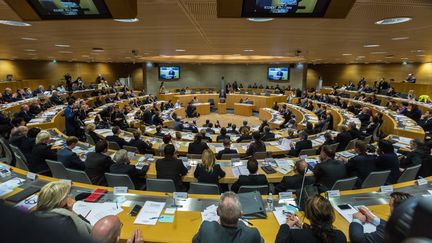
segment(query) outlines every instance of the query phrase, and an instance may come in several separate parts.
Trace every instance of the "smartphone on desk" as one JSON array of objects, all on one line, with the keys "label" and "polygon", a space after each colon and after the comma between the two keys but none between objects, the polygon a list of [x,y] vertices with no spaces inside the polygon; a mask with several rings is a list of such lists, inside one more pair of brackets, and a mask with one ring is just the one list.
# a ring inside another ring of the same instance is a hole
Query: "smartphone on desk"
[{"label": "smartphone on desk", "polygon": [[142,207],[143,206],[141,206],[137,204],[138,205],[135,205],[132,209],[129,214],[132,216],[137,216]]}]

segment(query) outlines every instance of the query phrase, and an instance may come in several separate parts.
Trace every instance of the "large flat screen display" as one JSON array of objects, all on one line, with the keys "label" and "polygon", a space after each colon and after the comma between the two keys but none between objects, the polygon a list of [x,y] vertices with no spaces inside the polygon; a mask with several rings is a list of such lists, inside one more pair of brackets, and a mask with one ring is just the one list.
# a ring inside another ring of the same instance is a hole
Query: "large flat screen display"
[{"label": "large flat screen display", "polygon": [[180,79],[180,67],[178,66],[160,66],[159,69],[159,79],[162,80],[175,80]]},{"label": "large flat screen display", "polygon": [[289,67],[269,67],[268,70],[268,80],[279,81],[288,81],[290,76],[289,75]]},{"label": "large flat screen display", "polygon": [[331,0],[243,0],[243,4],[242,17],[323,17],[325,14],[329,4]]},{"label": "large flat screen display", "polygon": [[38,14],[40,18],[45,20],[66,19],[83,19],[106,18],[112,18],[112,17],[104,1],[105,0],[27,0],[28,2]]}]

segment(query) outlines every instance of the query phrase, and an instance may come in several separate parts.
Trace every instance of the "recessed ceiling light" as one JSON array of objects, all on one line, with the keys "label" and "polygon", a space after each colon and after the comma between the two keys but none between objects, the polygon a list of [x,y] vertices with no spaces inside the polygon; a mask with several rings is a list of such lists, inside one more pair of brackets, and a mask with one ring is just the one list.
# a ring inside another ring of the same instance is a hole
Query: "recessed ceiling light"
[{"label": "recessed ceiling light", "polygon": [[396,41],[403,40],[407,40],[410,38],[408,37],[395,37],[390,40],[392,40]]},{"label": "recessed ceiling light", "polygon": [[342,54],[342,56],[349,56],[353,55],[349,53],[346,53]]},{"label": "recessed ceiling light", "polygon": [[390,25],[399,24],[411,21],[413,19],[410,17],[394,17],[392,18],[388,18],[379,20],[375,22],[375,24],[380,25]]},{"label": "recessed ceiling light", "polygon": [[57,44],[54,46],[62,48],[69,48],[70,46],[71,45],[63,44]]},{"label": "recessed ceiling light", "polygon": [[137,18],[131,18],[127,19],[114,19],[114,21],[125,23],[132,23],[137,22],[140,20]]},{"label": "recessed ceiling light", "polygon": [[407,60],[409,58],[405,57],[400,58],[403,60]]},{"label": "recessed ceiling light", "polygon": [[29,23],[19,21],[5,20],[0,20],[0,24],[2,24],[11,26],[26,27],[31,26],[31,24]]},{"label": "recessed ceiling light", "polygon": [[413,50],[410,52],[415,53],[422,53],[425,51],[420,49],[418,50]]},{"label": "recessed ceiling light", "polygon": [[25,51],[30,52],[36,52],[36,50],[32,49],[25,49]]},{"label": "recessed ceiling light", "polygon": [[421,54],[415,56],[421,57],[425,57],[427,55]]},{"label": "recessed ceiling light", "polygon": [[26,55],[29,55],[34,56],[38,54],[34,53],[29,53]]},{"label": "recessed ceiling light", "polygon": [[390,59],[395,57],[392,55],[387,55],[389,56],[385,56],[385,58]]},{"label": "recessed ceiling light", "polygon": [[35,41],[38,39],[34,38],[28,37],[23,37],[20,39],[25,40],[31,41]]},{"label": "recessed ceiling light", "polygon": [[249,21],[254,22],[268,22],[274,20],[273,18],[248,18]]},{"label": "recessed ceiling light", "polygon": [[371,48],[380,47],[380,45],[376,44],[367,44],[363,46],[366,48]]},{"label": "recessed ceiling light", "polygon": [[73,52],[71,51],[59,51],[59,53],[66,54],[70,54]]},{"label": "recessed ceiling light", "polygon": [[93,47],[92,52],[104,52],[104,49],[102,48],[94,48]]},{"label": "recessed ceiling light", "polygon": [[365,56],[357,56],[357,58],[361,58],[359,59],[364,58],[365,58]]},{"label": "recessed ceiling light", "polygon": [[177,49],[174,51],[179,52],[185,52],[187,50],[183,49]]},{"label": "recessed ceiling light", "polygon": [[244,52],[254,52],[254,50],[252,49],[245,49]]},{"label": "recessed ceiling light", "polygon": [[371,52],[371,54],[375,55],[386,54],[389,52],[380,51],[376,51],[378,52]]}]

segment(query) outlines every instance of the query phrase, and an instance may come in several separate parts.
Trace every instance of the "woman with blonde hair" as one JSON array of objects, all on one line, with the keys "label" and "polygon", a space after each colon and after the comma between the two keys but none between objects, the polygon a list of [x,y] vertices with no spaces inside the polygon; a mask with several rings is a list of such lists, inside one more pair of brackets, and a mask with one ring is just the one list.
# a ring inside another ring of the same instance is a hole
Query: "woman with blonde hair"
[{"label": "woman with blonde hair", "polygon": [[198,182],[203,183],[219,184],[218,183],[219,179],[225,177],[225,172],[221,169],[220,165],[215,163],[216,159],[214,153],[209,149],[205,149],[202,154],[202,163],[197,165],[197,166],[194,173],[194,177],[197,178]]},{"label": "woman with blonde hair", "polygon": [[32,149],[31,155],[31,159],[29,161],[29,166],[31,171],[37,173],[47,173],[49,170],[47,163],[46,165],[46,160],[52,160],[57,161],[57,151],[51,148],[49,144],[51,140],[51,134],[46,131],[42,131],[37,134],[35,140],[35,144]]},{"label": "woman with blonde hair", "polygon": [[315,195],[315,196],[307,200],[305,206],[305,217],[310,221],[310,225],[302,224],[295,215],[288,214],[286,224],[281,225],[275,241],[277,243],[292,242],[324,243],[346,243],[347,240],[343,232],[334,228],[333,224],[335,220],[335,215],[334,210],[329,200],[320,195]]},{"label": "woman with blonde hair", "polygon": [[35,215],[59,226],[58,229],[67,232],[75,232],[84,237],[89,237],[91,233],[92,228],[90,224],[79,217],[76,213],[71,210],[75,202],[70,196],[71,186],[67,182],[61,181],[56,181],[46,184],[39,193],[35,213]]}]

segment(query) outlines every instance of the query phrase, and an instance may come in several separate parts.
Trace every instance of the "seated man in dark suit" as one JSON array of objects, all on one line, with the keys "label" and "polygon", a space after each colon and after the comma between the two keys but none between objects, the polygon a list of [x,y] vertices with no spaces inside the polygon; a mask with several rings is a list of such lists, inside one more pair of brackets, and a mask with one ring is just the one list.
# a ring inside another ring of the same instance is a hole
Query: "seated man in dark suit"
[{"label": "seated man in dark suit", "polygon": [[255,158],[250,158],[247,163],[247,168],[250,174],[248,175],[240,175],[238,180],[232,185],[231,190],[237,193],[239,190],[241,186],[253,186],[268,185],[268,182],[266,176],[264,175],[257,174],[258,168],[258,162]]},{"label": "seated man in dark suit", "polygon": [[206,133],[213,134],[215,134],[215,131],[213,129],[213,125],[214,127],[213,123],[209,123],[207,128],[205,129]]},{"label": "seated man in dark suit", "polygon": [[250,132],[250,126],[248,126],[248,121],[244,120],[246,121],[243,121],[243,127],[242,125],[239,129],[239,131],[241,134],[243,129],[248,129]]},{"label": "seated man in dark suit", "polygon": [[28,105],[23,105],[21,108],[20,113],[19,111],[16,115],[16,117],[20,117],[23,118],[26,123],[28,122],[35,117],[30,111],[30,109]]},{"label": "seated man in dark suit", "polygon": [[304,131],[303,131],[299,133],[300,141],[296,142],[294,146],[292,145],[291,149],[289,153],[290,156],[298,157],[301,150],[306,149],[311,149],[312,147],[312,141],[308,139],[308,134]]},{"label": "seated man in dark suit", "polygon": [[200,131],[201,137],[202,135],[202,140],[204,140],[208,142],[212,142],[212,141],[211,137],[210,137],[206,135],[206,131],[207,130],[203,129]]},{"label": "seated man in dark suit", "polygon": [[331,190],[332,187],[337,180],[346,178],[347,174],[345,166],[342,162],[334,159],[335,151],[330,148],[332,147],[327,146],[323,146],[320,153],[319,157],[321,162],[317,164],[313,170],[316,179],[316,183],[324,186],[327,190]]},{"label": "seated man in dark suit", "polygon": [[124,174],[128,175],[134,184],[135,188],[139,190],[143,188],[145,185],[145,176],[147,171],[149,167],[150,166],[146,165],[140,170],[138,170],[135,166],[130,164],[130,162],[127,151],[123,149],[117,151],[114,156],[114,159],[113,159],[115,163],[110,166],[110,171],[111,173],[120,174]]},{"label": "seated man in dark suit", "polygon": [[260,152],[266,152],[266,147],[265,143],[261,140],[261,133],[257,131],[254,131],[252,135],[254,141],[250,144],[246,152],[247,156],[253,156],[255,153]]},{"label": "seated man in dark suit", "polygon": [[[353,215],[353,219],[349,227],[349,236],[352,243],[369,243],[384,242],[384,230],[386,226],[386,221],[379,218],[366,208],[360,207],[358,212]],[[391,213],[396,208],[403,202],[411,197],[411,195],[406,193],[400,192],[393,192],[390,196],[389,204]],[[365,234],[363,224],[367,222],[376,226],[376,231],[370,233],[366,233]]]},{"label": "seated man in dark suit", "polygon": [[232,242],[238,242],[259,243],[264,241],[261,237],[259,231],[255,228],[249,227],[238,220],[242,217],[242,211],[240,202],[238,196],[232,192],[224,192],[218,204],[217,213],[220,218],[219,222],[211,221],[213,222],[204,221],[201,225],[199,230],[192,240],[193,243],[209,243]]},{"label": "seated man in dark suit", "polygon": [[230,140],[225,140],[223,141],[224,149],[220,151],[219,151],[217,155],[216,156],[216,157],[219,161],[221,159],[223,154],[237,154],[237,150],[233,149],[230,148],[231,144]]},{"label": "seated man in dark suit", "polygon": [[202,141],[202,137],[200,134],[196,134],[194,140],[192,143],[189,143],[188,150],[188,154],[202,154],[202,152],[206,149],[208,149],[208,144]]},{"label": "seated man in dark suit", "polygon": [[367,154],[367,144],[362,141],[357,141],[355,144],[355,151],[358,155],[348,160],[346,166],[347,172],[349,177],[357,176],[359,178],[356,185],[358,187],[360,187],[362,183],[371,172],[376,171],[376,166],[375,164],[376,156],[370,155]]},{"label": "seated man in dark suit", "polygon": [[58,95],[57,91],[54,91],[53,90],[52,95],[49,99],[49,101],[55,105],[61,105],[65,103],[62,97]]},{"label": "seated man in dark suit", "polygon": [[142,134],[140,130],[137,130],[133,132],[134,139],[132,139],[129,143],[129,145],[137,148],[139,153],[142,154],[144,154],[152,148],[152,144],[148,142],[141,140],[141,136]]},{"label": "seated man in dark suit", "polygon": [[[308,164],[303,160],[298,160],[295,164],[293,171],[294,171],[295,175],[291,176],[284,176],[281,182],[275,186],[275,192],[277,193],[284,192],[288,190],[295,190],[300,189],[302,184],[304,175],[305,175]],[[305,185],[309,185],[314,183],[315,181],[314,177],[309,176],[305,176],[304,186]]]},{"label": "seated man in dark suit", "polygon": [[72,151],[76,146],[78,142],[79,141],[77,137],[71,136],[66,139],[66,147],[61,150],[57,151],[57,160],[62,163],[67,168],[69,168],[79,170],[84,170],[85,166],[84,162],[80,159],[76,153]]},{"label": "seated man in dark suit", "polygon": [[114,162],[111,157],[105,154],[108,150],[108,144],[106,140],[102,140],[97,142],[95,148],[95,152],[90,152],[87,156],[85,163],[85,171],[88,176],[94,185],[107,185],[104,173],[109,172],[110,167]]},{"label": "seated man in dark suit", "polygon": [[340,144],[338,145],[337,149],[337,152],[345,150],[345,149],[348,144],[353,138],[352,138],[347,126],[345,125],[341,125],[340,128],[340,132],[337,136],[336,138],[336,142]]},{"label": "seated man in dark suit", "polygon": [[156,134],[155,132],[154,136],[159,137],[164,137],[165,135],[166,134],[162,133],[162,126],[157,126],[156,129]]},{"label": "seated man in dark suit", "polygon": [[175,185],[177,191],[185,191],[186,189],[180,178],[188,173],[188,169],[183,164],[182,160],[178,159],[175,153],[175,147],[171,144],[167,144],[164,148],[164,158],[156,160],[156,171],[158,179],[172,179]]},{"label": "seated man in dark suit", "polygon": [[362,135],[359,129],[357,128],[356,123],[352,122],[350,122],[349,125],[349,132],[351,136],[351,139],[362,139]]},{"label": "seated man in dark suit", "polygon": [[116,126],[112,128],[112,131],[113,135],[109,136],[106,137],[106,140],[111,142],[115,142],[121,147],[119,148],[123,148],[124,145],[129,145],[129,143],[127,141],[120,137],[118,136],[121,134],[121,130],[120,127]]},{"label": "seated man in dark suit", "polygon": [[264,134],[262,138],[263,141],[271,141],[275,139],[275,134],[271,132],[271,131],[270,127],[266,126],[265,128],[264,126]]},{"label": "seated man in dark suit", "polygon": [[225,127],[223,127],[222,129],[221,127],[220,133],[221,134],[217,136],[217,142],[220,142],[226,140],[230,140],[230,137],[231,136],[227,135],[227,131]]},{"label": "seated man in dark suit", "polygon": [[237,131],[236,126],[235,124],[232,124],[231,129],[228,130],[227,133],[235,134],[239,134],[239,131]]}]

